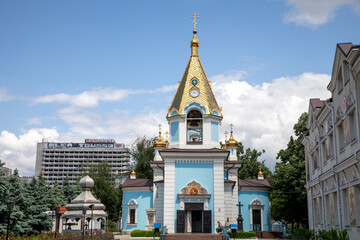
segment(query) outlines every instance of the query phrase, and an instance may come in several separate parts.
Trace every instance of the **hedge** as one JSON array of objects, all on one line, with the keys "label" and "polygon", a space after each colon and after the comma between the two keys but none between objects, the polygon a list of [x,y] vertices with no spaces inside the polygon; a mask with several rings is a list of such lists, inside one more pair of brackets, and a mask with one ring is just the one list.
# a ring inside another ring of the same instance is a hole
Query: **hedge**
[{"label": "hedge", "polygon": [[[133,230],[130,235],[132,236],[130,237],[152,237],[154,236],[154,232],[153,231],[139,230]],[[158,236],[161,234],[157,233],[155,235],[156,237],[160,237]]]},{"label": "hedge", "polygon": [[[242,239],[243,237],[243,239],[246,238],[244,239],[249,238],[256,238],[256,233],[254,232],[245,232],[237,231],[236,236],[236,238]],[[230,232],[229,230],[227,233],[229,236],[233,237],[233,236]]]}]

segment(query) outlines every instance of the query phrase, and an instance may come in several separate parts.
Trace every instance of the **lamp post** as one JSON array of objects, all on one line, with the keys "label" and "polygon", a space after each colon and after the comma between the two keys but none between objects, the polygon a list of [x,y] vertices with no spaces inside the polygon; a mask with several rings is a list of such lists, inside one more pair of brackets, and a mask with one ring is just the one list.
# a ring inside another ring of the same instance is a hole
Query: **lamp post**
[{"label": "lamp post", "polygon": [[57,237],[58,225],[58,217],[59,207],[55,207],[54,209],[55,215],[55,239]]},{"label": "lamp post", "polygon": [[85,238],[85,227],[86,213],[86,209],[83,209],[83,213],[84,217],[83,225],[82,229],[83,227],[83,234],[82,239],[84,240]]},{"label": "lamp post", "polygon": [[88,207],[91,209],[91,234],[92,236],[93,226],[93,216],[94,204],[92,204]]},{"label": "lamp post", "polygon": [[10,227],[10,217],[12,209],[14,205],[14,201],[9,201],[7,202],[8,218],[7,233],[6,240],[8,240]]}]

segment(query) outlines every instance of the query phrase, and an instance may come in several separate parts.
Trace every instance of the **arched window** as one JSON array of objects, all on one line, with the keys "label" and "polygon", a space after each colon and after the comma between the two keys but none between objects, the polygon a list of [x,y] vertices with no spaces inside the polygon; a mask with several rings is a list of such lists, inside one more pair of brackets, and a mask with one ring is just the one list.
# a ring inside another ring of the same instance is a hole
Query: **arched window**
[{"label": "arched window", "polygon": [[138,204],[137,203],[134,199],[131,199],[128,203],[127,208],[128,206],[128,224],[137,224],[137,216],[136,212]]},{"label": "arched window", "polygon": [[187,143],[190,144],[201,144],[203,140],[203,126],[202,113],[198,110],[191,110],[187,115]]}]

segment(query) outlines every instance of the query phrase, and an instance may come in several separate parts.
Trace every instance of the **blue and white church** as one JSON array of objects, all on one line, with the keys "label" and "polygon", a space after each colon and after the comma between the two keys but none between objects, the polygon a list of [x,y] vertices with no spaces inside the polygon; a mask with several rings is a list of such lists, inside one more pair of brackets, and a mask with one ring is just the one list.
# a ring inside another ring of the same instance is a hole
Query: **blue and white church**
[{"label": "blue and white church", "polygon": [[264,226],[270,224],[269,194],[271,187],[260,171],[259,179],[245,180],[238,179],[238,171],[243,164],[237,160],[236,151],[239,143],[234,139],[232,128],[229,139],[225,141],[225,146],[221,149],[219,143],[220,127],[223,117],[222,111],[217,102],[198,55],[199,42],[197,38],[197,32],[194,28],[191,44],[191,56],[172,102],[166,116],[170,131],[170,140],[163,140],[160,130],[158,139],[154,142],[155,156],[150,165],[153,170],[153,179],[136,179],[136,174],[133,170],[130,176],[123,184],[122,228],[125,233],[136,229],[143,230],[151,230],[154,223],[159,223],[163,226],[167,226],[168,233],[215,233],[219,221],[222,225],[236,224],[239,210],[238,205],[241,200],[241,209],[244,222],[244,231],[251,231],[250,226],[257,224]]}]

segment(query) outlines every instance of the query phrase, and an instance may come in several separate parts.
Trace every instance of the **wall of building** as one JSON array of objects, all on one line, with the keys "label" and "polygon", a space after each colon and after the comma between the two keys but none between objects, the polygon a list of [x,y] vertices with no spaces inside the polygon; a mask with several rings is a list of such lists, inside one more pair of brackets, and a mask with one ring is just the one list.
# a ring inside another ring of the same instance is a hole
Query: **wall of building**
[{"label": "wall of building", "polygon": [[[135,191],[127,192],[126,189],[123,193],[123,198],[122,207],[123,205],[122,214],[122,228],[124,231],[141,230],[145,230],[146,228],[146,209],[154,208],[153,207],[153,192],[149,190],[150,191]],[[135,200],[136,204],[137,202],[136,217],[137,220],[136,224],[128,224],[128,208],[127,206],[130,200]]]},{"label": "wall of building", "polygon": [[243,227],[244,231],[250,231],[251,218],[250,209],[251,209],[249,204],[254,200],[256,199],[260,200],[263,204],[264,205],[262,209],[263,210],[263,214],[262,218],[263,226],[264,228],[270,225],[270,208],[269,203],[270,205],[269,193],[267,192],[253,191],[241,191],[240,189],[239,194],[239,200],[243,206],[242,206],[241,210],[242,216],[244,220],[243,223]]},{"label": "wall of building", "polygon": [[208,161],[176,161],[175,166],[175,193],[174,191],[175,197],[175,210],[174,208],[175,216],[175,233],[176,231],[176,216],[177,210],[180,210],[180,200],[177,196],[180,192],[182,188],[186,187],[190,182],[195,181],[205,188],[211,196],[208,203],[208,210],[212,210],[212,219],[214,219],[214,210],[213,203],[214,199],[213,196],[214,192],[213,181],[214,183],[213,174],[213,163]]}]

